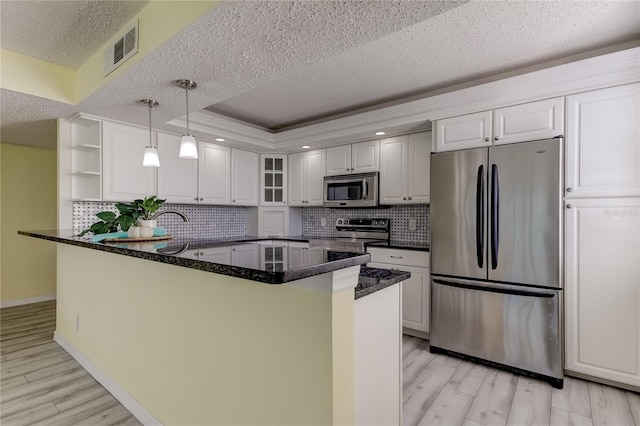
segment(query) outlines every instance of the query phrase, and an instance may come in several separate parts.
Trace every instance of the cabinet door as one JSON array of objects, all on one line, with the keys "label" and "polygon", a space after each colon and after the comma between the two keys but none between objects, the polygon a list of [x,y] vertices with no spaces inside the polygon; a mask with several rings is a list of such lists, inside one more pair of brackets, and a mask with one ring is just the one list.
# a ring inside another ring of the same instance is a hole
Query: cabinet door
[{"label": "cabinet door", "polygon": [[408,163],[409,167],[407,172],[408,186],[407,200],[412,203],[416,204],[423,203],[429,203],[430,199],[430,158],[432,143],[432,132],[421,132],[423,133],[410,134],[408,137],[409,142],[408,149]]},{"label": "cabinet door", "polygon": [[203,204],[219,204],[226,205],[230,204],[230,148],[209,143],[203,142],[199,142],[198,175],[198,186],[199,202]]},{"label": "cabinet door", "polygon": [[564,98],[556,98],[498,109],[493,111],[493,139],[495,145],[551,138],[564,134]]},{"label": "cabinet door", "polygon": [[289,190],[288,195],[288,202],[290,206],[305,206],[306,186],[306,153],[297,153],[288,155],[288,184]]},{"label": "cabinet door", "polygon": [[158,150],[161,166],[158,170],[158,197],[165,200],[170,203],[192,204],[197,203],[198,191],[197,183],[198,179],[198,161],[194,159],[183,159],[179,157],[179,153],[181,140],[180,136],[163,133],[158,132],[157,135],[157,142]]},{"label": "cabinet door", "polygon": [[566,369],[635,386],[640,386],[640,271],[638,257],[640,250],[640,199],[619,199],[570,200],[566,210],[566,281],[565,285],[566,309]]},{"label": "cabinet door", "polygon": [[567,97],[566,180],[566,197],[605,197],[636,196],[640,195],[640,83],[627,85],[583,93]]},{"label": "cabinet door", "polygon": [[306,206],[323,206],[324,190],[324,185],[323,181],[326,171],[326,150],[318,150],[314,151],[306,152],[307,158],[307,187]]},{"label": "cabinet door", "polygon": [[229,247],[214,247],[212,248],[202,249],[198,251],[198,259],[204,261],[229,265],[231,264],[231,252]]},{"label": "cabinet door", "polygon": [[362,142],[351,145],[352,159],[351,163],[352,165],[351,173],[357,173],[374,172],[379,171],[379,140],[374,140],[372,141]]},{"label": "cabinet door", "polygon": [[327,148],[326,171],[326,176],[338,175],[342,175],[351,173],[352,168],[352,152],[351,145],[344,145],[335,147]]},{"label": "cabinet door", "polygon": [[407,178],[406,178],[408,159],[408,136],[400,136],[380,140],[380,169],[379,204],[403,204],[407,203]]},{"label": "cabinet door", "polygon": [[436,145],[435,148],[436,152],[487,146],[491,146],[492,126],[492,111],[483,112],[439,120],[434,123]]},{"label": "cabinet door", "polygon": [[254,269],[259,269],[260,265],[260,258],[259,254],[260,246],[257,244],[241,244],[243,245],[231,246],[231,260],[233,265],[240,267]]},{"label": "cabinet door", "polygon": [[261,154],[261,205],[270,206],[281,206],[287,204],[287,156],[283,155]]},{"label": "cabinet door", "polygon": [[288,234],[289,214],[288,207],[260,207],[258,213],[258,232],[259,236],[281,237],[289,235]]},{"label": "cabinet door", "polygon": [[145,147],[149,145],[149,130],[136,127],[107,122],[103,122],[103,201],[130,201],[148,196],[156,193],[156,168],[146,167],[142,165]]},{"label": "cabinet door", "polygon": [[239,206],[258,206],[259,188],[258,190],[259,180],[258,172],[260,172],[259,157],[257,153],[250,152],[233,148],[231,151],[231,204]]},{"label": "cabinet door", "polygon": [[411,277],[402,283],[402,307],[403,327],[428,333],[429,329],[430,301],[430,288],[429,269],[400,265],[392,265],[381,263],[375,263],[371,262],[366,265],[373,268],[389,269],[396,269],[412,273]]}]

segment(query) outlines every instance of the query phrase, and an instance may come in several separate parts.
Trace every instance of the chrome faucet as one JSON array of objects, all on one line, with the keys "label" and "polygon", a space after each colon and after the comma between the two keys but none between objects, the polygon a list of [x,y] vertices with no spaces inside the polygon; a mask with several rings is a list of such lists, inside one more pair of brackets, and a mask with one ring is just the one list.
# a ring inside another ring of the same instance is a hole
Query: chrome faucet
[{"label": "chrome faucet", "polygon": [[151,220],[154,220],[161,215],[170,213],[175,214],[181,217],[182,218],[184,222],[189,222],[189,218],[184,214],[180,212],[176,211],[164,211],[157,213],[151,217]]}]

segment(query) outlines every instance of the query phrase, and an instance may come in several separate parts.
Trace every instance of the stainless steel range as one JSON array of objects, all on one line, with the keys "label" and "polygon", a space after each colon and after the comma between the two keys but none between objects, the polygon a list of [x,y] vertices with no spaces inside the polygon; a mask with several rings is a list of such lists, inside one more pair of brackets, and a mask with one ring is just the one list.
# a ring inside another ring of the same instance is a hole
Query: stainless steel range
[{"label": "stainless steel range", "polygon": [[366,251],[365,244],[370,242],[389,241],[390,235],[390,219],[382,218],[338,218],[335,223],[336,229],[336,238],[311,239],[309,243],[311,248],[322,248],[339,251],[362,253]]}]

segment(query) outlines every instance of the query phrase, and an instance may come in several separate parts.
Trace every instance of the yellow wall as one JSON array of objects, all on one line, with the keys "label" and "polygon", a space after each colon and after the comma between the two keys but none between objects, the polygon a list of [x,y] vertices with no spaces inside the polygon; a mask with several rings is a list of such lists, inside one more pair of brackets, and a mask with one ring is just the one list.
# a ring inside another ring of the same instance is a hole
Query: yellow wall
[{"label": "yellow wall", "polygon": [[[292,285],[272,285],[58,243],[58,300],[56,337],[70,343],[161,422],[168,425],[317,425],[348,424],[353,422],[353,288],[336,294],[309,290]],[[332,289],[333,272],[293,282],[317,288]],[[352,267],[352,279],[357,279],[358,267]]]},{"label": "yellow wall", "polygon": [[5,302],[15,300],[56,294],[56,255],[55,244],[45,241],[18,235],[17,230],[56,229],[57,205],[56,172],[57,161],[55,151],[5,144],[0,144],[1,201],[0,206],[0,232],[2,249],[0,249],[0,302]]}]

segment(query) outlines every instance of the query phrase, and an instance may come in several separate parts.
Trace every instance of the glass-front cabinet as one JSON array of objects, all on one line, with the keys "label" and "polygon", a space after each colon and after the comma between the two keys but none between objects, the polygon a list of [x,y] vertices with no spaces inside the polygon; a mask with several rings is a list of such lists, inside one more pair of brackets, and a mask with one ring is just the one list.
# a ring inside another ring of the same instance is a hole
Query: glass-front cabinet
[{"label": "glass-front cabinet", "polygon": [[261,205],[272,206],[276,205],[279,206],[286,205],[286,198],[287,190],[286,186],[287,178],[287,156],[279,154],[261,154]]}]

